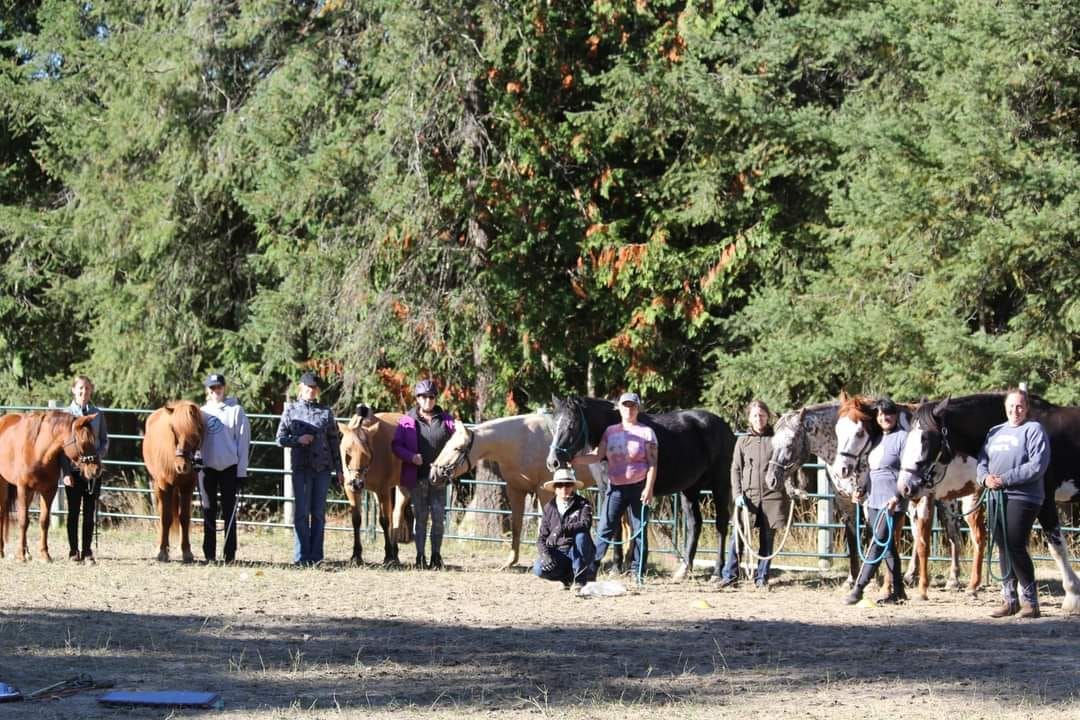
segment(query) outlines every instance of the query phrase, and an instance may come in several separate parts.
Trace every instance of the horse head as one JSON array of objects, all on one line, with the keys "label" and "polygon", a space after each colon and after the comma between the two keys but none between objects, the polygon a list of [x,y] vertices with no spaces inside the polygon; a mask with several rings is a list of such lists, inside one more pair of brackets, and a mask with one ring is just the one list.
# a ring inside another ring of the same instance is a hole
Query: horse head
[{"label": "horse head", "polygon": [[[471,453],[475,439],[475,432],[467,428],[463,423],[459,423],[456,427],[455,431],[431,466],[432,480],[437,484],[442,484],[451,480],[474,467],[471,457]],[[462,472],[457,471],[463,467]]]},{"label": "horse head", "polygon": [[953,458],[954,454],[949,443],[946,418],[949,402],[947,398],[939,403],[922,403],[915,411],[901,457],[901,467],[897,481],[897,488],[904,496],[919,497],[930,493],[941,476],[942,470]]},{"label": "horse head", "polygon": [[553,396],[554,413],[552,439],[546,462],[547,468],[552,471],[570,466],[570,460],[585,449],[589,431],[582,400],[576,397],[568,397],[565,401]]},{"label": "horse head", "polygon": [[347,424],[338,423],[341,436],[340,450],[342,455],[342,465],[349,488],[355,492],[362,490],[366,481],[368,471],[374,456],[370,437],[379,430],[379,420],[372,416],[366,419],[358,415],[354,415]]},{"label": "horse head", "polygon": [[205,427],[201,411],[195,404],[189,401],[176,401],[165,406],[169,414],[169,419],[175,443],[174,460],[173,468],[176,475],[185,475],[194,472],[194,458],[202,443]]},{"label": "horse head", "polygon": [[63,452],[73,465],[77,466],[84,478],[91,480],[97,477],[103,468],[98,452],[96,438],[91,425],[97,413],[73,419],[70,426],[71,431],[70,438],[64,443]]},{"label": "horse head", "polygon": [[857,482],[860,467],[865,461],[875,436],[879,433],[868,402],[863,396],[850,396],[842,390],[839,400],[840,404],[835,429],[837,444],[836,456],[830,470],[838,491],[847,496],[853,495],[857,489]]},{"label": "horse head", "polygon": [[803,425],[806,409],[800,409],[797,413],[789,412],[782,415],[776,424],[772,444],[772,452],[766,474],[766,482],[770,490],[783,485],[789,497],[806,497],[806,488],[791,482],[806,453],[806,434]]}]

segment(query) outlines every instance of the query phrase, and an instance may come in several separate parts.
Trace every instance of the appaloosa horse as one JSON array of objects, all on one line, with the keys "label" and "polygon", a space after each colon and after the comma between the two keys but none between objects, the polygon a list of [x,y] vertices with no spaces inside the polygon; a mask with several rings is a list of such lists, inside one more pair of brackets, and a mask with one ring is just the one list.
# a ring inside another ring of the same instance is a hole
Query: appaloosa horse
[{"label": "appaloosa horse", "polygon": [[[534,494],[542,507],[552,498],[552,494],[541,486],[553,477],[546,461],[552,438],[553,418],[550,413],[539,412],[501,418],[483,422],[470,428],[460,422],[454,433],[432,465],[433,478],[442,483],[471,471],[480,462],[485,460],[498,463],[500,476],[505,482],[511,513],[511,551],[501,569],[509,568],[518,562],[526,495]],[[587,485],[595,485],[595,476],[585,473],[580,479]]]},{"label": "appaloosa horse", "polygon": [[[991,428],[1006,421],[1003,393],[981,393],[920,404],[918,408],[904,449],[898,486],[902,492],[913,495],[936,491],[942,466],[959,456],[973,458],[979,455],[987,434]],[[1051,554],[1059,570],[1066,595],[1062,607],[1066,614],[1080,614],[1080,582],[1069,562],[1068,549],[1061,532],[1056,502],[1070,503],[1080,499],[1080,407],[1065,407],[1054,405],[1035,395],[1029,395],[1029,418],[1042,424],[1050,440],[1051,460],[1044,479],[1045,498],[1038,517]]]},{"label": "appaloosa horse", "polygon": [[354,543],[351,562],[356,565],[362,565],[362,546],[360,538],[361,515],[360,502],[362,490],[368,490],[377,497],[379,508],[379,522],[384,538],[384,566],[390,567],[400,565],[398,544],[412,542],[412,530],[409,512],[409,494],[399,487],[401,472],[401,460],[392,452],[391,445],[396,427],[402,415],[398,413],[378,413],[352,416],[348,424],[339,424],[341,435],[340,449],[344,474],[344,489],[350,504]]},{"label": "appaloosa horse", "polygon": [[[675,579],[683,579],[693,566],[702,527],[700,500],[702,491],[711,490],[715,506],[718,548],[713,577],[720,578],[722,569],[724,543],[730,517],[731,495],[730,470],[736,437],[726,422],[715,414],[701,410],[681,410],[667,413],[639,415],[639,422],[654,429],[658,445],[658,461],[654,496],[679,493],[685,514],[687,539],[682,563],[674,575]],[[590,447],[596,447],[607,427],[622,422],[615,403],[604,399],[571,397],[563,401],[555,397],[555,427],[547,461],[550,470],[569,466],[570,459]]]},{"label": "appaloosa horse", "polygon": [[[47,561],[51,561],[47,541],[51,503],[57,491],[61,468],[61,456],[65,456],[88,479],[96,478],[102,468],[97,452],[96,439],[89,423],[97,414],[77,418],[62,410],[3,416],[0,420],[0,485],[5,485],[3,495],[16,495],[20,533],[18,558],[28,560],[27,533],[29,522],[29,507],[36,492],[40,497],[40,556]],[[6,520],[12,498],[5,497],[3,503],[4,526],[0,531],[0,558],[3,554],[6,531]]]},{"label": "appaloosa horse", "polygon": [[183,562],[195,561],[190,546],[190,525],[192,498],[198,475],[194,463],[194,454],[201,446],[205,430],[204,420],[198,406],[187,400],[179,400],[165,404],[146,419],[142,450],[145,465],[150,475],[160,521],[156,559],[163,562],[169,561],[169,535],[179,531]]},{"label": "appaloosa horse", "polygon": [[[948,480],[938,484],[933,493],[925,493],[910,505],[909,515],[914,525],[914,547],[911,567],[906,578],[909,583],[918,575],[919,598],[927,601],[929,582],[929,559],[934,507],[938,507],[943,526],[949,536],[952,561],[947,589],[959,587],[958,575],[962,539],[951,508],[946,508],[942,501],[961,500],[964,518],[969,526],[974,547],[974,557],[968,589],[969,595],[976,596],[982,584],[982,564],[986,538],[983,507],[978,503],[975,480],[975,463],[971,458],[955,457],[942,472]],[[872,401],[865,397],[842,392],[835,431],[837,442],[836,458],[830,469],[839,493],[848,496],[868,482],[867,461],[870,450],[882,433]],[[906,430],[911,427],[913,410],[908,405],[899,405],[899,425]],[[898,523],[895,534],[898,541],[903,526]]]}]

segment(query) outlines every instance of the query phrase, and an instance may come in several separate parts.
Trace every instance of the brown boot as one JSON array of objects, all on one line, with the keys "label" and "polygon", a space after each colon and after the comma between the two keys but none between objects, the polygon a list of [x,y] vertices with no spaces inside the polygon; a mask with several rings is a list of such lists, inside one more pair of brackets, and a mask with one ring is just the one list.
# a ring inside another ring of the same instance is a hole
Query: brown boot
[{"label": "brown boot", "polygon": [[1041,617],[1041,613],[1037,603],[1031,603],[1021,602],[1018,617],[1023,618],[1032,618],[1032,619]]},{"label": "brown boot", "polygon": [[1003,601],[1001,605],[989,614],[993,618],[1004,618],[1018,613],[1020,608],[1016,602],[1007,602]]}]

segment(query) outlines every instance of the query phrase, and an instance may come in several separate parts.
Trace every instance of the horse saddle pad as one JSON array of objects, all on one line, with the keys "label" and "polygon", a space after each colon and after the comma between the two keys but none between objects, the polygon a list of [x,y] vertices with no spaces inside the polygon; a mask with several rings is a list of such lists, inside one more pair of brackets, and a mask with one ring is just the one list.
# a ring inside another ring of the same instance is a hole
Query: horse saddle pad
[{"label": "horse saddle pad", "polygon": [[111,691],[98,698],[98,702],[108,706],[130,706],[183,707],[213,709],[222,709],[224,705],[220,695],[210,692],[186,691],[142,691],[138,692],[120,691]]}]

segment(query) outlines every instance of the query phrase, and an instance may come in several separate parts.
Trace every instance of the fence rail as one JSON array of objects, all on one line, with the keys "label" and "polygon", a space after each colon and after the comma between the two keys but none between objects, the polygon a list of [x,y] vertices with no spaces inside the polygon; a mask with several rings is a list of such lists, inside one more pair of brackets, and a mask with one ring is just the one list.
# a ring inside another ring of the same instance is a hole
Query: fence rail
[{"label": "fence rail", "polygon": [[[280,466],[249,466],[249,478],[273,478],[278,494],[242,493],[237,497],[244,505],[261,504],[269,520],[237,519],[238,526],[257,528],[291,528],[292,495],[287,450],[281,452],[273,439],[252,440],[252,446],[280,458]],[[834,550],[837,538],[842,538],[843,525],[833,521],[833,493],[810,493],[801,515],[813,515],[815,522],[795,521],[792,526],[793,531],[810,531],[816,546],[814,550],[783,550],[779,558],[812,558],[817,560],[817,569],[829,569],[832,561],[847,558],[846,552]],[[455,502],[454,488],[447,485],[446,539],[487,543],[510,543],[509,535],[485,536],[454,531],[471,515],[511,515],[508,509],[467,507]],[[110,433],[110,453],[115,459],[106,459],[103,464],[131,476],[133,481],[147,481],[144,464],[135,449],[143,436],[130,433]],[[677,555],[681,552],[682,526],[679,502],[670,501],[671,512],[667,517],[655,512],[649,524],[662,529],[672,540],[666,545],[650,544],[650,553]],[[382,533],[377,520],[377,508],[369,493],[364,493],[361,506],[362,524],[369,543]],[[148,487],[130,486],[112,484],[101,487],[106,505],[132,505],[115,500],[125,494],[152,495]],[[157,521],[157,515],[135,512],[102,511],[97,516],[102,519],[133,521]],[[931,561],[950,561],[943,551],[944,529],[934,522]],[[535,542],[534,521],[541,517],[540,511],[526,511],[522,546]],[[108,414],[132,419],[149,414],[150,409],[101,408]],[[62,522],[66,515],[64,493],[58,492],[52,508],[55,523]],[[23,412],[52,409],[52,406],[0,405],[0,412]],[[465,486],[495,485],[506,486],[504,482],[462,478],[461,484]],[[348,508],[348,500],[333,497],[326,500],[330,509]],[[278,415],[261,413],[247,415],[252,421],[277,421]],[[332,532],[352,532],[352,526],[328,523],[326,529]],[[714,546],[701,545],[698,552],[705,557],[723,550]],[[193,522],[202,523],[201,506],[194,502]],[[1080,538],[1080,528],[1062,527],[1063,532]],[[803,467],[824,473],[823,465],[809,464]],[[715,528],[715,519],[705,518],[702,524]],[[1040,562],[1053,560],[1047,555],[1034,556]],[[586,492],[595,496],[595,488],[587,488]]]}]

